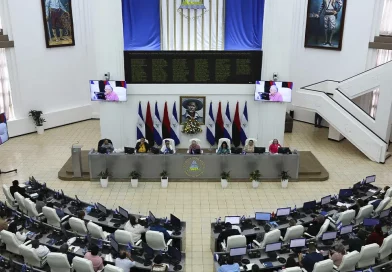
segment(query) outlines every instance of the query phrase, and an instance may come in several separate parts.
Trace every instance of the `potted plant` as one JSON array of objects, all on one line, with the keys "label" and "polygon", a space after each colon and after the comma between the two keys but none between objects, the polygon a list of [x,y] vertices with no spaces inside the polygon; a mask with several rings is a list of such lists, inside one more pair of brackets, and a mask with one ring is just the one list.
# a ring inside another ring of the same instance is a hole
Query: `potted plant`
[{"label": "potted plant", "polygon": [[29,116],[31,116],[32,117],[36,127],[38,135],[39,134],[43,134],[44,132],[43,123],[47,121],[45,119],[41,117],[43,113],[41,112],[43,111],[31,110],[30,109]]},{"label": "potted plant", "polygon": [[100,182],[102,187],[105,188],[108,186],[108,180],[110,175],[110,171],[109,173],[108,168],[107,168],[103,171],[101,171],[98,175],[100,178]]},{"label": "potted plant", "polygon": [[282,188],[287,188],[289,179],[290,178],[292,177],[288,174],[288,171],[283,171],[282,169],[281,173],[280,178],[281,176],[281,184]]},{"label": "potted plant", "polygon": [[262,175],[261,174],[259,170],[256,170],[250,173],[250,179],[252,182],[252,187],[254,188],[258,188],[259,186],[260,180]]},{"label": "potted plant", "polygon": [[132,187],[136,188],[137,186],[138,188],[138,179],[141,178],[141,173],[137,171],[135,171],[135,170],[131,172],[129,176],[130,178],[131,176],[131,183]]},{"label": "potted plant", "polygon": [[166,170],[164,170],[160,173],[161,179],[161,187],[163,188],[167,188],[168,186],[168,174]]},{"label": "potted plant", "polygon": [[228,181],[230,177],[230,171],[227,172],[223,171],[222,170],[221,177],[221,184],[222,188],[227,188],[228,184]]}]

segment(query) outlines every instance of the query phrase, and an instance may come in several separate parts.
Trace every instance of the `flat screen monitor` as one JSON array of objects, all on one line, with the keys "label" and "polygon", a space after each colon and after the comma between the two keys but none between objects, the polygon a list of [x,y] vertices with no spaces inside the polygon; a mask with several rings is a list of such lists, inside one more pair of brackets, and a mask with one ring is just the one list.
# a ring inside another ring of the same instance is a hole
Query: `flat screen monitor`
[{"label": "flat screen monitor", "polygon": [[381,212],[379,217],[380,219],[386,217],[388,217],[390,213],[390,209],[386,209],[388,210],[385,210]]},{"label": "flat screen monitor", "polygon": [[291,208],[289,207],[285,208],[281,208],[277,209],[276,216],[288,216],[290,214],[291,210]]},{"label": "flat screen monitor", "polygon": [[339,197],[342,198],[347,198],[352,196],[353,194],[353,190],[351,189],[341,189],[339,192]]},{"label": "flat screen monitor", "polygon": [[379,219],[373,218],[365,218],[363,221],[363,226],[375,226],[379,224],[379,222],[380,224]]},{"label": "flat screen monitor", "polygon": [[106,215],[107,214],[107,210],[106,207],[99,203],[97,203],[98,210],[105,214]]},{"label": "flat screen monitor", "polygon": [[305,247],[306,243],[306,238],[301,238],[297,239],[294,239],[290,240],[290,248],[297,248],[301,247],[299,248]]},{"label": "flat screen monitor", "polygon": [[347,225],[342,227],[341,227],[340,231],[340,235],[349,234],[347,233],[352,233],[353,231],[353,225]]},{"label": "flat screen monitor", "polygon": [[6,142],[9,138],[7,122],[5,113],[0,113],[0,145]]},{"label": "flat screen monitor", "polygon": [[271,215],[270,213],[258,212],[256,212],[255,215],[255,220],[264,221],[270,221]]},{"label": "flat screen monitor", "polygon": [[292,100],[292,95],[293,83],[291,82],[264,81],[263,81],[256,81],[255,86],[255,92],[254,97],[255,101],[281,102],[286,102],[290,103]]},{"label": "flat screen monitor", "polygon": [[323,242],[325,240],[331,240],[336,239],[337,235],[337,232],[325,232],[326,233],[323,233],[322,238]]},{"label": "flat screen monitor", "polygon": [[282,244],[281,242],[278,242],[276,243],[267,244],[266,246],[265,251],[266,252],[278,251],[281,250]]},{"label": "flat screen monitor", "polygon": [[316,207],[316,202],[315,200],[313,201],[305,202],[303,205],[303,210],[314,210]]},{"label": "flat screen monitor", "polygon": [[237,225],[240,224],[240,216],[226,216],[225,219],[225,223],[229,222],[230,223],[233,225]]},{"label": "flat screen monitor", "polygon": [[168,246],[168,250],[167,252],[169,256],[173,259],[178,262],[180,262],[182,257],[181,254],[181,252],[176,248],[172,246]]},{"label": "flat screen monitor", "polygon": [[119,244],[115,241],[113,237],[110,237],[110,244],[113,249],[117,252],[119,252]]},{"label": "flat screen monitor", "polygon": [[119,207],[119,214],[127,219],[129,218],[129,214],[127,210],[126,210],[120,206]]},{"label": "flat screen monitor", "polygon": [[150,223],[155,223],[156,219],[156,218],[150,210],[149,213],[149,217]]},{"label": "flat screen monitor", "polygon": [[330,203],[331,201],[331,195],[327,196],[326,196],[322,198],[321,199],[321,205],[325,205]]},{"label": "flat screen monitor", "polygon": [[376,178],[376,175],[370,175],[372,176],[367,176],[365,179],[365,183],[368,184],[375,182]]},{"label": "flat screen monitor", "polygon": [[118,102],[122,102],[127,101],[127,85],[125,81],[112,81],[94,80],[90,80],[90,91],[91,101],[95,101]]},{"label": "flat screen monitor", "polygon": [[248,248],[244,247],[238,247],[236,248],[231,248],[230,251],[230,256],[241,256],[246,255],[246,249]]},{"label": "flat screen monitor", "polygon": [[181,223],[180,219],[175,216],[172,214],[170,214],[170,221],[172,226],[176,229],[181,229]]}]

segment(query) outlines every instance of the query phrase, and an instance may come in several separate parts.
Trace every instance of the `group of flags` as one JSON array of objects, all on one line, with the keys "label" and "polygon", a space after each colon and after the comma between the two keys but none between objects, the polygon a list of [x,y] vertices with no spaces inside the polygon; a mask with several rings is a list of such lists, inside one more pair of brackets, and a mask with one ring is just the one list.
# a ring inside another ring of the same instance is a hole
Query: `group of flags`
[{"label": "group of flags", "polygon": [[137,140],[143,137],[148,140],[151,147],[155,144],[159,146],[162,145],[163,139],[169,138],[173,139],[177,146],[180,142],[179,137],[180,127],[179,125],[177,111],[175,101],[174,103],[170,119],[169,116],[167,102],[165,102],[164,108],[163,121],[161,119],[158,108],[158,103],[156,102],[155,104],[154,119],[151,114],[150,103],[148,101],[147,105],[145,117],[143,117],[142,106],[140,101],[139,104],[138,110],[137,133]]},{"label": "group of flags", "polygon": [[244,145],[247,138],[248,130],[248,122],[247,101],[245,104],[242,115],[240,118],[239,109],[239,101],[236,104],[235,112],[233,122],[231,118],[230,111],[229,102],[227,102],[224,118],[222,115],[222,106],[220,101],[219,103],[216,118],[214,118],[212,103],[210,101],[209,113],[207,117],[206,126],[206,137],[211,146],[218,142],[220,138],[228,138],[232,142],[234,146],[238,147],[240,144]]}]

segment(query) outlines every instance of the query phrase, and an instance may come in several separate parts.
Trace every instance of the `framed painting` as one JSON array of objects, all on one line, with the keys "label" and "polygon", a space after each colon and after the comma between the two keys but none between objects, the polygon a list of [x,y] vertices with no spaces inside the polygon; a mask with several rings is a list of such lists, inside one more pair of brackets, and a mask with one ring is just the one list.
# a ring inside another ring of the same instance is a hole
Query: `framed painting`
[{"label": "framed painting", "polygon": [[194,118],[201,124],[205,124],[205,109],[206,97],[204,96],[180,96],[180,106],[181,104],[180,111],[180,124],[184,124],[186,122],[187,118]]},{"label": "framed painting", "polygon": [[307,17],[305,35],[305,41],[304,46],[307,48],[316,48],[341,51],[343,37],[345,16],[347,0],[308,0]]},{"label": "framed painting", "polygon": [[75,46],[74,32],[72,10],[71,0],[41,0],[42,9],[43,13],[43,19],[45,32],[46,48],[68,46]]}]

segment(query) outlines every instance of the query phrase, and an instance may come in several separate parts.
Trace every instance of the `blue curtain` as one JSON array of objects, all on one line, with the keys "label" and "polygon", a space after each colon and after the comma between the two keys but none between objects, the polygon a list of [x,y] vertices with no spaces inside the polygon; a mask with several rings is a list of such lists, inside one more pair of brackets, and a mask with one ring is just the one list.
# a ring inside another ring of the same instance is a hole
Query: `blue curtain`
[{"label": "blue curtain", "polygon": [[225,19],[225,50],[261,50],[262,44],[263,21],[264,13],[264,0],[226,0]]},{"label": "blue curtain", "polygon": [[160,36],[160,7],[159,0],[122,0],[123,25],[124,39],[124,50],[160,50],[161,45]]}]

